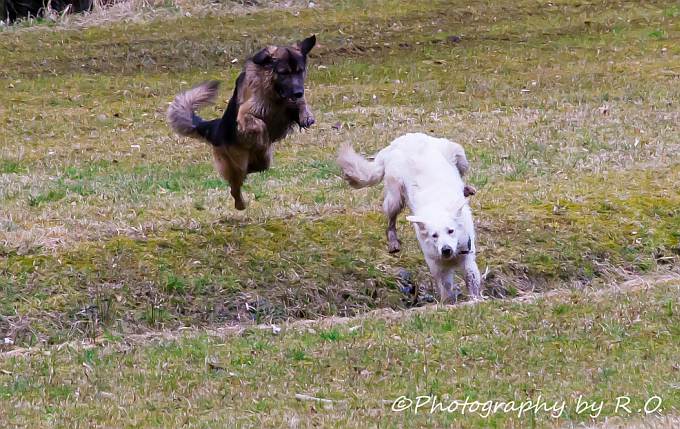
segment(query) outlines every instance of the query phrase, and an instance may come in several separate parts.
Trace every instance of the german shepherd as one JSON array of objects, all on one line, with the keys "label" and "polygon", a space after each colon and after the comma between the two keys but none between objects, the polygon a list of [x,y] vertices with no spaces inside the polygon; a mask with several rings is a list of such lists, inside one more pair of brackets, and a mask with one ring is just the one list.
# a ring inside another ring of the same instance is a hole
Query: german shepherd
[{"label": "german shepherd", "polygon": [[236,81],[235,89],[222,118],[210,120],[201,119],[195,112],[201,106],[213,103],[217,95],[219,81],[206,82],[176,96],[167,111],[167,119],[172,129],[180,135],[203,139],[212,145],[215,168],[224,179],[229,182],[236,209],[243,210],[247,207],[240,190],[248,173],[265,171],[271,166],[273,155],[273,143],[284,138],[296,124],[301,128],[307,128],[314,124],[315,119],[306,102],[304,95],[304,84],[307,55],[315,45],[317,39],[314,35],[289,47],[269,46],[261,50],[247,60],[242,71]]}]

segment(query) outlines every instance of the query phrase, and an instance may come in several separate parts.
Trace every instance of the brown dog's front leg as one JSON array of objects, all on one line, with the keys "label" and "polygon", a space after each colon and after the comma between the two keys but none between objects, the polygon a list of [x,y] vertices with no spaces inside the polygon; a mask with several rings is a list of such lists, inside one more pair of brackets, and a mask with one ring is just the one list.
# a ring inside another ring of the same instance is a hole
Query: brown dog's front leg
[{"label": "brown dog's front leg", "polygon": [[308,128],[315,123],[315,118],[313,114],[309,108],[304,98],[299,107],[299,112],[298,123],[301,128]]},{"label": "brown dog's front leg", "polygon": [[248,113],[242,108],[239,112],[237,119],[238,132],[243,135],[245,135],[252,138],[252,136],[261,136],[265,135],[267,131],[265,122],[261,119],[257,117],[250,113]]}]

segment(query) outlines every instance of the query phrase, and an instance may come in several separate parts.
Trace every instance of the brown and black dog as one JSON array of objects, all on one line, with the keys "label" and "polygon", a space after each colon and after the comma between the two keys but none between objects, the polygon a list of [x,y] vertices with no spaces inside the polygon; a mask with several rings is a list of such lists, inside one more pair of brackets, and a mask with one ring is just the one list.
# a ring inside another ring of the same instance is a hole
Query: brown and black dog
[{"label": "brown and black dog", "polygon": [[304,84],[307,55],[317,42],[314,35],[289,47],[270,46],[263,49],[247,60],[241,73],[237,78],[234,91],[222,118],[207,121],[197,116],[195,112],[199,107],[212,103],[216,96],[219,83],[215,81],[206,82],[178,95],[168,108],[167,117],[171,128],[180,135],[204,139],[212,145],[215,166],[220,175],[229,182],[236,209],[243,210],[246,206],[240,189],[248,173],[264,171],[270,167],[273,155],[273,143],[284,138],[295,124],[304,129],[311,126],[315,120],[304,98]]}]

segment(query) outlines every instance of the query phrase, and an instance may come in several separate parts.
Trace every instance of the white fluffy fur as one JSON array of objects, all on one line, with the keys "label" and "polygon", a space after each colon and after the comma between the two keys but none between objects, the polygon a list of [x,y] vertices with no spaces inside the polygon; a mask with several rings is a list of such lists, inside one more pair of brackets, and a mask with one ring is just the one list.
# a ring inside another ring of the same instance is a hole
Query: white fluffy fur
[{"label": "white fluffy fur", "polygon": [[389,220],[387,235],[390,252],[399,251],[399,242],[396,235],[396,218],[405,203],[413,214],[406,218],[413,223],[419,243],[431,272],[440,289],[442,301],[449,302],[456,301],[458,289],[453,280],[454,267],[462,268],[467,288],[472,297],[480,297],[480,276],[475,257],[475,233],[471,211],[463,192],[464,184],[461,176],[467,171],[468,165],[463,148],[458,144],[442,138],[437,138],[420,133],[411,133],[397,138],[387,147],[380,151],[372,162],[360,156],[348,145],[341,148],[338,158],[338,163],[342,169],[345,178],[351,186],[358,188],[375,185],[384,179],[385,184],[384,211]]}]

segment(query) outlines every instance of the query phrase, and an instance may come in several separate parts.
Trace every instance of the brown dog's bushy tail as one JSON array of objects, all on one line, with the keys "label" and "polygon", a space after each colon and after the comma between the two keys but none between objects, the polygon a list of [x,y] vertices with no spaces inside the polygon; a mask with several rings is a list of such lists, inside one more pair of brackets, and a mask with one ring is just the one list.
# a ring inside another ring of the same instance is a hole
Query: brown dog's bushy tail
[{"label": "brown dog's bushy tail", "polygon": [[179,135],[198,138],[204,138],[209,142],[214,144],[214,136],[219,124],[220,119],[206,121],[199,117],[195,112],[199,108],[213,103],[217,95],[219,85],[219,81],[208,81],[177,95],[174,100],[170,105],[167,112],[167,119],[170,126]]},{"label": "brown dog's bushy tail", "polygon": [[382,181],[384,174],[384,164],[377,160],[372,162],[368,160],[356,153],[350,144],[343,144],[338,152],[337,163],[341,168],[343,173],[343,177],[351,187],[358,189],[378,184]]}]

